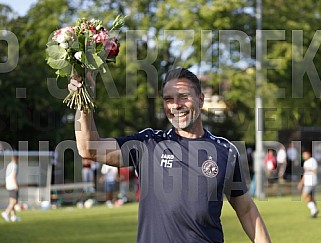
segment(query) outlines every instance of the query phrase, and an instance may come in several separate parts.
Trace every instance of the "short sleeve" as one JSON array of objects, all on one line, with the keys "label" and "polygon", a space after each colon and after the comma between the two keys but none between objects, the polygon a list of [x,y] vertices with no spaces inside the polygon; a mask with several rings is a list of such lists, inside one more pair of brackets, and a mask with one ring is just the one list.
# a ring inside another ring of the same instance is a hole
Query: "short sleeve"
[{"label": "short sleeve", "polygon": [[246,193],[248,189],[247,190],[246,178],[243,172],[242,167],[240,163],[240,157],[238,151],[235,149],[230,149],[229,156],[228,154],[226,177],[225,179],[224,192],[227,197],[235,197],[240,196]]},{"label": "short sleeve", "polygon": [[145,137],[140,133],[137,133],[132,135],[124,137],[115,138],[121,150],[121,158],[122,156],[121,162],[121,166],[123,167],[134,166],[137,171],[141,160],[141,158],[145,148],[144,141]]}]

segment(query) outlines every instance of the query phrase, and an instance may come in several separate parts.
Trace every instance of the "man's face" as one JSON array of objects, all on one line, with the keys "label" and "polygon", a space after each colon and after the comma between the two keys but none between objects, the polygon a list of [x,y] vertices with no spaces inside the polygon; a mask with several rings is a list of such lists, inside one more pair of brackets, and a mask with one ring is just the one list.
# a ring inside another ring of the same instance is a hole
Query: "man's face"
[{"label": "man's face", "polygon": [[192,128],[196,121],[200,121],[201,109],[203,105],[204,98],[203,94],[197,94],[194,86],[192,82],[185,78],[180,79],[175,79],[168,81],[165,85],[163,89],[163,98],[164,110],[167,117],[171,123],[175,128],[185,130],[188,128]]}]

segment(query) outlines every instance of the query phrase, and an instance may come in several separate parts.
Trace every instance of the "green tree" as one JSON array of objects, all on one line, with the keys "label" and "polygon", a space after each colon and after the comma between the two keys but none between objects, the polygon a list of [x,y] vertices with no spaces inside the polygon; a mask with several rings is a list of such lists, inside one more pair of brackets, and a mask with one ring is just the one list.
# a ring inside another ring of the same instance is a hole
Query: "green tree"
[{"label": "green tree", "polygon": [[[226,102],[227,108],[224,121],[217,121],[213,114],[204,112],[207,127],[219,135],[226,136],[234,140],[241,139],[250,143],[254,142],[254,99],[256,91],[255,62],[255,49],[256,25],[254,12],[255,1],[247,0],[219,1],[197,0],[176,1],[172,0],[160,1],[149,0],[139,1],[130,1],[84,0],[77,2],[62,0],[40,0],[25,16],[17,18],[8,7],[1,5],[0,18],[2,28],[12,31],[19,39],[19,63],[14,71],[0,74],[2,101],[0,105],[1,115],[2,140],[12,142],[26,139],[33,148],[37,148],[39,140],[48,140],[54,148],[56,143],[65,139],[73,139],[73,124],[62,124],[62,121],[68,121],[75,114],[62,103],[62,95],[53,94],[52,89],[56,81],[52,81],[48,87],[47,78],[55,78],[54,72],[45,63],[45,45],[52,31],[63,26],[70,25],[79,17],[100,18],[108,27],[118,14],[127,15],[126,25],[118,35],[121,43],[121,48],[116,64],[107,64],[110,71],[107,75],[97,75],[96,100],[98,107],[95,113],[97,124],[103,136],[118,136],[134,132],[148,126],[156,128],[164,128],[169,124],[163,115],[160,95],[161,81],[165,72],[176,66],[189,67],[199,75],[207,77],[203,85],[209,87]],[[319,35],[316,31],[320,16],[320,4],[309,0],[304,2],[264,0],[263,5],[263,29],[272,31],[263,33],[276,40],[267,42],[267,54],[264,60],[264,67],[273,66],[268,70],[263,90],[264,105],[266,109],[265,139],[276,139],[278,129],[305,126],[319,126],[321,121],[317,115],[320,108],[318,71],[320,66],[319,43]],[[304,54],[311,56],[315,65],[305,66],[312,63],[301,61]],[[68,79],[58,79],[58,88],[66,88]],[[250,50],[240,54],[240,44],[250,45]],[[293,83],[295,73],[302,76],[302,83]],[[23,95],[25,90],[26,98],[17,98],[16,94]],[[297,32],[297,36],[293,35],[294,30],[303,30],[302,34]],[[317,52],[310,46],[312,39]],[[6,52],[6,47],[0,50]],[[5,52],[0,55],[5,58]],[[302,44],[298,41],[302,37]]]},{"label": "green tree", "polygon": [[[249,35],[255,33],[253,29],[254,18],[245,10],[253,3],[244,1],[184,1],[184,3],[175,1],[119,1],[113,4],[107,4],[107,1],[95,1],[86,11],[80,14],[92,16],[107,16],[106,21],[119,13],[128,15],[126,23],[126,46],[121,51],[118,62],[111,70],[112,76],[118,92],[118,98],[100,102],[102,90],[98,80],[97,96],[100,112],[97,112],[98,120],[106,128],[106,132],[119,133],[136,131],[147,126],[162,128],[168,124],[166,120],[161,114],[160,84],[164,73],[174,66],[195,67],[199,75],[206,72],[219,76],[220,70],[225,64],[218,57],[222,51],[217,48],[219,41],[219,30],[224,29],[241,30],[246,31]],[[237,125],[230,116],[229,123],[221,126],[220,135],[224,135],[233,128],[237,130]],[[211,75],[210,85],[214,86],[219,85],[218,78]],[[253,106],[245,110],[239,109],[238,112],[246,114],[250,109],[253,115]],[[234,139],[242,139],[242,134],[234,133]],[[157,71],[151,75],[146,75],[146,70],[153,70]],[[217,123],[209,121],[208,126],[217,127]],[[130,52],[137,49],[137,56],[132,57]],[[203,71],[203,66],[210,67]],[[109,123],[105,124],[106,116]],[[237,68],[236,72],[243,72]],[[119,111],[114,111],[116,106]],[[229,127],[224,131],[224,126]],[[132,40],[138,40],[134,44]],[[243,90],[239,90],[240,95]],[[141,30],[136,32],[132,30]],[[254,83],[255,79],[250,81]]]},{"label": "green tree", "polygon": [[60,132],[62,118],[65,112],[60,100],[50,94],[47,83],[47,78],[55,76],[45,63],[45,49],[48,38],[52,31],[60,25],[64,18],[73,12],[67,1],[63,0],[56,1],[50,0],[41,0],[29,10],[26,16],[9,19],[4,28],[14,33],[19,42],[19,58],[17,67],[9,73],[2,73],[0,78],[3,102],[1,102],[2,130],[2,140],[8,142],[17,147],[19,141],[28,141],[29,149],[38,149],[38,141],[49,141],[51,149],[54,149]]},{"label": "green tree", "polygon": [[[321,106],[320,99],[320,94],[321,88],[319,75],[321,58],[320,57],[320,34],[318,30],[320,25],[321,3],[314,1],[305,1],[300,3],[293,1],[272,1],[264,0],[263,23],[264,30],[273,30],[275,41],[268,41],[268,53],[266,65],[271,67],[267,76],[267,81],[276,84],[280,89],[281,93],[277,93],[275,99],[278,105],[275,113],[278,118],[278,129],[297,129],[303,127],[320,127],[321,121],[319,114]],[[270,32],[270,37],[273,37]]]}]

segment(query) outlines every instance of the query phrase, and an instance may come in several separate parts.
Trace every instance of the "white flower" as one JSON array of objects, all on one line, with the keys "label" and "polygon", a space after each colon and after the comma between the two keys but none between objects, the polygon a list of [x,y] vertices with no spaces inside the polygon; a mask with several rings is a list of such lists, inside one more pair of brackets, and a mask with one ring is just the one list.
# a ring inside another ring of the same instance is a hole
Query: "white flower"
[{"label": "white flower", "polygon": [[75,53],[74,56],[77,60],[81,61],[82,53],[82,51],[79,51]]},{"label": "white flower", "polygon": [[55,41],[59,43],[63,43],[67,40],[65,40],[65,37],[64,33],[62,34],[57,35],[55,40],[57,40]]},{"label": "white flower", "polygon": [[64,42],[59,44],[62,48],[67,49],[68,47],[68,43]]},{"label": "white flower", "polygon": [[72,27],[67,27],[63,28],[56,30],[52,39],[58,43],[61,44],[66,42],[67,41],[72,41],[73,39],[74,31]]}]

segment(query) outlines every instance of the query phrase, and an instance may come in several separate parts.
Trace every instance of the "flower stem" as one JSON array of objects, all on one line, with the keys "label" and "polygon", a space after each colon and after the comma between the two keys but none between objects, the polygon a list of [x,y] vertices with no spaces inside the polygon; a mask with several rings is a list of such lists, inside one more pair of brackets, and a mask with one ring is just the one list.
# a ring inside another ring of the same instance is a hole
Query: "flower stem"
[{"label": "flower stem", "polygon": [[80,87],[77,91],[71,92],[69,93],[63,101],[63,103],[66,103],[67,107],[71,108],[72,109],[78,109],[86,113],[90,113],[90,112],[95,110],[96,105],[95,105],[92,93],[90,89],[87,85],[85,81],[85,79],[83,79],[81,89]]}]

